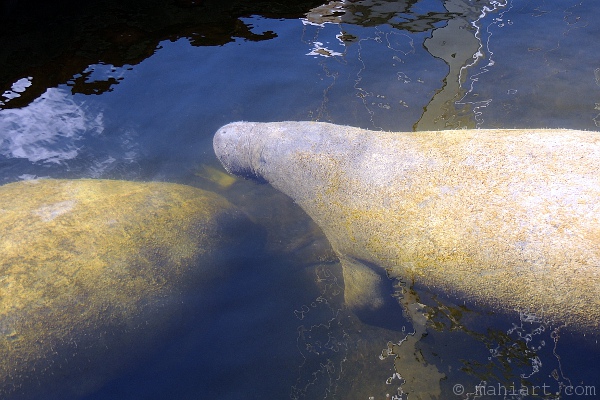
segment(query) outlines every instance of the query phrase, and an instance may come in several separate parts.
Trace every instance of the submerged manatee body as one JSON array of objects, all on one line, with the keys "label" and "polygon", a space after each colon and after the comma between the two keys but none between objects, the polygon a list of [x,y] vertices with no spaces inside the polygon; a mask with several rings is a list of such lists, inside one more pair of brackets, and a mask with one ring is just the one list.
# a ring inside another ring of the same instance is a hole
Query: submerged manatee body
[{"label": "submerged manatee body", "polygon": [[348,305],[356,310],[376,308],[382,301],[378,293],[384,268],[395,276],[505,310],[528,310],[587,331],[595,329],[600,316],[600,133],[571,130],[471,130],[406,133],[378,132],[317,122],[293,122],[265,123],[237,122],[221,127],[214,138],[214,150],[226,169],[235,174],[264,180],[291,197],[320,225],[344,264],[345,295]]},{"label": "submerged manatee body", "polygon": [[236,259],[232,247],[242,246],[257,234],[243,213],[218,194],[182,185],[156,182],[133,182],[106,180],[47,180],[15,182],[0,187],[0,360],[0,399],[67,399],[80,398],[98,389],[176,333],[186,319],[186,309],[201,321],[203,313],[202,293],[210,290]]}]

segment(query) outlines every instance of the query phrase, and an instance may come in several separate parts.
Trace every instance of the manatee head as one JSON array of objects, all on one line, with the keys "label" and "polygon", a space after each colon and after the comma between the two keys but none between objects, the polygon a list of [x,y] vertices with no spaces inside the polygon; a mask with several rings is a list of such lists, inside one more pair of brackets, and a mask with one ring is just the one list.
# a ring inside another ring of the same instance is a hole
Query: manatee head
[{"label": "manatee head", "polygon": [[[364,322],[393,329],[400,328],[398,321],[390,322],[388,317],[381,317],[385,311],[394,310],[399,313],[398,304],[389,294],[393,291],[384,269],[369,262],[359,255],[349,253],[343,249],[323,218],[328,219],[329,211],[319,213],[314,206],[314,200],[322,199],[327,203],[327,199],[322,193],[331,172],[335,174],[336,170],[332,166],[315,162],[321,149],[327,145],[327,154],[337,154],[341,155],[350,151],[351,143],[345,135],[347,132],[335,125],[308,121],[287,121],[266,123],[248,122],[234,122],[221,127],[216,133],[213,140],[215,154],[229,173],[263,183],[267,183],[289,196],[321,227],[338,255],[343,268],[345,290],[344,294],[346,305]],[[345,127],[351,130],[355,128]]]},{"label": "manatee head", "polygon": [[256,152],[254,148],[253,140],[257,123],[247,122],[235,122],[226,125],[220,128],[215,135],[213,141],[213,146],[216,154],[226,170],[231,174],[258,181],[259,182],[265,182],[265,179],[260,175],[255,166],[255,161]]}]

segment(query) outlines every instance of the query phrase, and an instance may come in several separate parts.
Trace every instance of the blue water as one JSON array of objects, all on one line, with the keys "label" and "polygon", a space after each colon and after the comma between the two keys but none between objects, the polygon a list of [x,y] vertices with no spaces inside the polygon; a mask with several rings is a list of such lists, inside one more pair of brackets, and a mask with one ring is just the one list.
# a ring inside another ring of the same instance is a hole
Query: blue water
[{"label": "blue water", "polygon": [[[343,308],[343,283],[339,266],[321,232],[294,203],[268,186],[240,180],[225,189],[203,174],[203,167],[221,168],[212,151],[212,136],[220,126],[233,121],[319,120],[368,128],[399,131],[459,128],[549,128],[600,130],[600,3],[593,0],[508,0],[504,1],[424,0],[413,3],[379,1],[338,2],[341,8],[333,16],[317,11],[304,18],[279,19],[250,14],[239,19],[256,34],[274,32],[270,40],[253,41],[239,37],[223,45],[193,46],[188,37],[161,41],[151,56],[130,65],[115,66],[99,61],[53,87],[24,107],[12,108],[9,101],[24,94],[39,77],[26,75],[14,80],[12,92],[4,93],[5,106],[0,110],[0,183],[36,178],[103,178],[176,182],[217,191],[249,213],[268,233],[264,252],[209,292],[210,313],[190,316],[179,333],[161,347],[152,350],[118,378],[81,397],[85,399],[367,399],[404,398],[402,379],[426,373],[426,369],[407,370],[391,356],[379,358],[388,343],[399,343],[414,329],[398,307],[380,318],[390,323],[365,324]],[[502,315],[453,302],[442,294],[417,293],[420,302],[430,307],[431,318],[427,336],[416,345],[420,368],[433,364],[442,375],[440,399],[474,398],[475,385],[485,382],[488,394],[477,398],[568,398],[565,387],[593,387],[600,399],[600,347],[595,338],[547,324],[528,314]],[[73,81],[82,77],[88,81],[114,80],[111,90],[98,94],[72,94]],[[518,393],[518,388],[550,385],[547,397]],[[464,385],[464,393],[457,393],[456,384]],[[504,394],[497,385],[510,389]]]}]

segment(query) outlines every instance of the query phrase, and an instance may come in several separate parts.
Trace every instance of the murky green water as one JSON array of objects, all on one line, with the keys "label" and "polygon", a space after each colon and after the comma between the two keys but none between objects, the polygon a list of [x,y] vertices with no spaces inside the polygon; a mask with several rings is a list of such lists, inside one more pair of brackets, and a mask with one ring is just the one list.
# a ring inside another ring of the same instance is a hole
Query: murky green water
[{"label": "murky green water", "polygon": [[[133,361],[116,379],[93,386],[78,398],[87,399],[286,399],[460,399],[597,398],[600,394],[600,349],[596,336],[575,332],[525,312],[501,315],[443,294],[415,290],[406,282],[389,282],[390,307],[365,324],[343,306],[343,282],[338,261],[318,227],[291,201],[265,184],[225,180],[212,150],[212,137],[217,128],[231,121],[319,120],[374,129],[401,131],[461,128],[565,128],[599,130],[600,118],[599,3],[592,0],[543,1],[539,0],[473,1],[466,0],[362,1],[289,5],[177,1],[168,6],[94,3],[84,12],[77,6],[28,12],[14,5],[3,10],[1,82],[4,91],[0,113],[0,183],[37,178],[102,178],[177,182],[218,192],[247,212],[265,232],[264,246],[200,295],[187,301],[193,306],[173,337]],[[70,371],[53,372],[60,387],[83,367],[75,364]]]}]

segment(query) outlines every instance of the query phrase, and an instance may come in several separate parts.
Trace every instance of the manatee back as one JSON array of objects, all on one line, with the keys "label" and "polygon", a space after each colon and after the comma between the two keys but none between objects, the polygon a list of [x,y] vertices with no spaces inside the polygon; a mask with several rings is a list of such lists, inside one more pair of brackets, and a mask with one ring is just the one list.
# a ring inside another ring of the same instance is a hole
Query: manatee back
[{"label": "manatee back", "polygon": [[[316,122],[278,122],[252,125],[251,134],[243,136],[245,161],[255,173],[292,198],[319,224],[339,254],[379,265],[402,277],[504,309],[544,310],[548,317],[594,329],[600,316],[600,178],[600,137],[598,133],[568,130],[471,130],[405,133],[380,132]],[[240,125],[242,131],[251,132]]]}]

